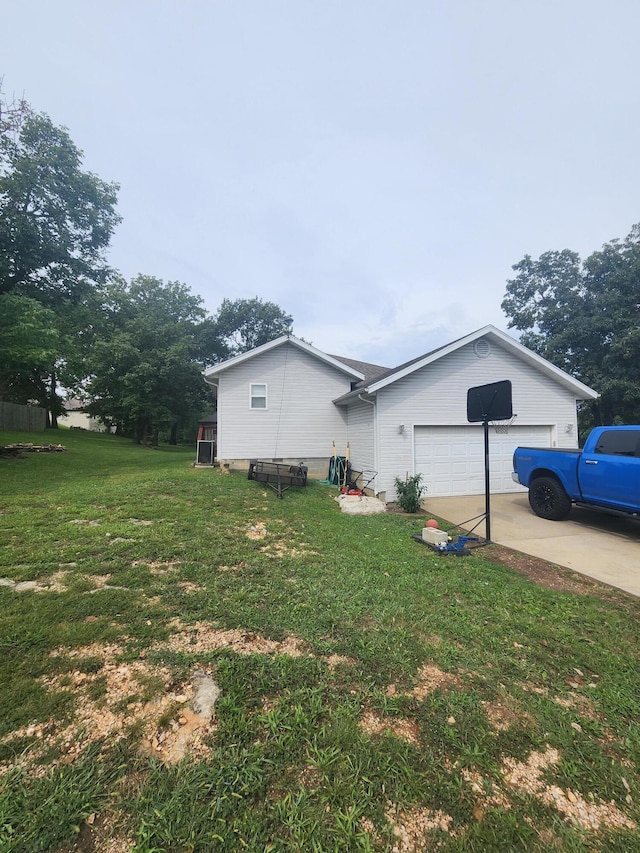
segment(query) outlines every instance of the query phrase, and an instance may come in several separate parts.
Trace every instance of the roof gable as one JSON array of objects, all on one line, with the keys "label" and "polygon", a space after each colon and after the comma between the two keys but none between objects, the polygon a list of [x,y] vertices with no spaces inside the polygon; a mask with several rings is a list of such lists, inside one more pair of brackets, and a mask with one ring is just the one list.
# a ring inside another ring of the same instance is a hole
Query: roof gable
[{"label": "roof gable", "polygon": [[374,377],[370,380],[361,382],[355,390],[346,394],[334,401],[336,403],[343,403],[362,393],[373,394],[412,373],[445,357],[459,349],[482,338],[494,339],[505,350],[512,353],[575,394],[576,399],[583,400],[595,399],[599,396],[598,392],[574,378],[542,357],[530,350],[508,335],[492,325],[487,325],[446,345],[440,347]]},{"label": "roof gable", "polygon": [[221,373],[229,369],[285,344],[289,344],[307,353],[313,357],[335,368],[355,380],[361,381],[365,379],[365,373],[354,366],[325,353],[292,335],[284,335],[280,337],[255,348],[212,366],[204,371],[204,376],[207,381],[214,379]]}]

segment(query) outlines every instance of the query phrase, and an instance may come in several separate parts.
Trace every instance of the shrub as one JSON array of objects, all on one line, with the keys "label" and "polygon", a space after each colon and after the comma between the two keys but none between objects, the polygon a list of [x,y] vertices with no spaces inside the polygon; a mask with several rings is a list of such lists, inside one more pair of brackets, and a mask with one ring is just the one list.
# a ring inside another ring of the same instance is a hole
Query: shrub
[{"label": "shrub", "polygon": [[403,480],[396,478],[394,483],[399,505],[405,512],[412,513],[416,513],[420,508],[420,499],[423,493],[426,492],[426,487],[421,486],[422,474],[416,474]]}]

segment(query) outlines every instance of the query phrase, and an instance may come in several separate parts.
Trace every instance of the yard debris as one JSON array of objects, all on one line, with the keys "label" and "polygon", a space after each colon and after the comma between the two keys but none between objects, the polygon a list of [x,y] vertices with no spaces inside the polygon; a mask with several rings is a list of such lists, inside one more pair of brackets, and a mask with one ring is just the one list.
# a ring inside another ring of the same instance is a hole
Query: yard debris
[{"label": "yard debris", "polygon": [[14,443],[0,446],[0,456],[19,458],[23,458],[25,453],[41,453],[66,452],[67,448],[59,444],[37,445],[30,443]]},{"label": "yard debris", "polygon": [[377,514],[386,512],[386,504],[374,497],[363,495],[358,495],[340,494],[334,499],[339,503],[341,511],[348,514],[363,515]]}]

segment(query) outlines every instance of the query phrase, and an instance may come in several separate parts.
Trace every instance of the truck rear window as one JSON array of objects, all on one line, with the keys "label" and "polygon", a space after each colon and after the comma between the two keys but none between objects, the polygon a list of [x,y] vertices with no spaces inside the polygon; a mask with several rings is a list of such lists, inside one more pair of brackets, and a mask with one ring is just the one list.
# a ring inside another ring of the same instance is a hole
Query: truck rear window
[{"label": "truck rear window", "polygon": [[640,457],[640,430],[612,430],[603,432],[596,445],[595,452],[600,454],[636,457]]}]

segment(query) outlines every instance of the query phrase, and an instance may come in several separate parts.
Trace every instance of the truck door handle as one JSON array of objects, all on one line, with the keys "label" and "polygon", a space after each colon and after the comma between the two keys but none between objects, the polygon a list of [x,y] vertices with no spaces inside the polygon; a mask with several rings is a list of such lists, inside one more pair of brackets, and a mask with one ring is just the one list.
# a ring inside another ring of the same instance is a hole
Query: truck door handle
[{"label": "truck door handle", "polygon": [[599,461],[595,460],[585,460],[585,464],[590,465],[597,465]]}]

